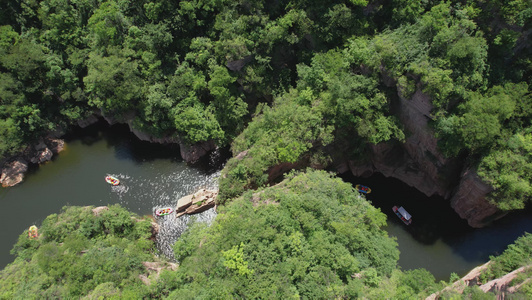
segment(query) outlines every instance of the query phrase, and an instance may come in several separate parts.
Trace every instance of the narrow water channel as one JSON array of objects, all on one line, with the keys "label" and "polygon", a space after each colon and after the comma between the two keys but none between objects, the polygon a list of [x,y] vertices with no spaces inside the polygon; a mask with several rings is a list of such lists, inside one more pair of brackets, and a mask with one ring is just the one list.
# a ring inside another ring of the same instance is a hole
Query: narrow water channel
[{"label": "narrow water channel", "polygon": [[[91,205],[99,206],[118,203],[139,215],[152,215],[155,208],[167,206],[175,206],[179,198],[194,192],[201,187],[216,188],[219,171],[222,165],[220,158],[214,155],[207,159],[202,166],[191,167],[182,161],[178,147],[164,146],[140,141],[124,126],[119,125],[109,126],[103,123],[99,123],[82,130],[78,129],[65,137],[67,148],[51,161],[30,171],[23,183],[11,188],[0,188],[0,203],[3,213],[0,219],[0,268],[3,268],[15,258],[9,252],[21,233],[33,224],[39,226],[48,215],[61,212],[61,208],[66,205],[86,206]],[[121,185],[114,187],[109,185],[103,179],[109,173],[121,179]],[[172,241],[159,241],[160,245],[170,244]],[[174,241],[177,233],[174,229]]]},{"label": "narrow water channel", "polygon": [[[101,123],[66,135],[66,149],[50,162],[32,170],[21,185],[10,188],[0,188],[0,206],[4,212],[0,221],[0,269],[15,259],[8,253],[20,234],[31,225],[40,225],[47,215],[60,212],[64,205],[105,205],[118,203],[141,215],[152,215],[155,208],[174,205],[180,197],[195,192],[199,187],[215,188],[225,156],[213,154],[200,165],[191,167],[182,161],[177,147],[164,146],[140,141],[128,131],[127,127],[118,125],[110,126]],[[501,253],[508,245],[525,232],[532,232],[532,212],[521,212],[507,217],[484,229],[471,229],[450,207],[447,201],[439,197],[428,197],[395,179],[377,175],[367,178],[357,178],[343,173],[343,179],[354,184],[360,183],[371,187],[373,192],[366,197],[388,215],[388,225],[386,229],[390,235],[396,237],[401,251],[399,264],[403,269],[426,268],[439,280],[448,280],[452,271],[462,276],[476,266],[487,261],[489,256]],[[160,250],[171,257],[171,246],[189,222],[189,218],[175,219],[172,215],[159,219],[164,238],[157,242]],[[391,211],[393,205],[404,206],[413,217],[413,224],[407,227]],[[112,174],[119,178],[122,184],[117,187],[109,186],[104,180],[105,174]],[[197,217],[198,221],[211,222],[215,213],[210,210]]]},{"label": "narrow water channel", "polygon": [[[415,189],[393,178],[387,178],[380,174],[376,174],[368,178],[358,178],[346,173],[340,177],[354,185],[361,184],[369,186],[373,191],[365,197],[388,216],[388,225],[386,229],[390,236],[396,237],[399,245],[400,255],[399,264],[403,270],[422,268],[429,270],[438,280],[449,280],[450,273],[454,272],[462,276],[475,267],[488,261],[490,256],[499,254],[518,237],[527,232],[532,232],[532,213],[528,211],[511,214],[488,227],[480,229],[474,229],[468,226],[466,221],[461,219],[450,206],[447,200],[436,196],[428,197]],[[402,206],[412,215],[412,224],[407,226],[398,218],[392,210],[393,205]]]}]

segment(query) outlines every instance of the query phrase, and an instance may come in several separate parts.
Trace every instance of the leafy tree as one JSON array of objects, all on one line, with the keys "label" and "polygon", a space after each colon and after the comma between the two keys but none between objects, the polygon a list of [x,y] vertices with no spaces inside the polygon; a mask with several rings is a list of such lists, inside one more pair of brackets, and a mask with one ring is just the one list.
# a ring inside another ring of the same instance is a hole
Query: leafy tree
[{"label": "leafy tree", "polygon": [[237,296],[248,298],[266,298],[272,295],[282,298],[293,296],[315,298],[342,297],[346,295],[345,289],[354,273],[367,269],[372,269],[375,277],[388,277],[395,268],[398,255],[394,241],[379,228],[385,225],[385,216],[353,191],[353,187],[322,171],[308,171],[304,173],[292,173],[278,186],[247,193],[223,207],[214,224],[208,228],[194,226],[177,241],[174,249],[180,262],[178,287],[169,297],[181,295],[186,291],[198,297],[210,297],[214,295]]},{"label": "leafy tree", "polygon": [[127,20],[122,13],[119,4],[112,0],[101,3],[99,7],[94,12],[88,21],[87,27],[92,36],[92,40],[95,47],[119,46],[124,40],[124,36],[129,25]]},{"label": "leafy tree", "polygon": [[134,109],[142,91],[142,79],[140,76],[137,62],[131,60],[128,56],[128,51],[121,51],[115,48],[109,56],[103,56],[92,52],[88,61],[88,75],[83,79],[86,86],[85,89],[89,96],[89,103],[101,109],[105,112],[113,113],[118,115],[123,114],[129,110]]},{"label": "leafy tree", "polygon": [[148,240],[151,235],[151,227],[149,219],[139,219],[118,206],[112,206],[98,215],[94,215],[90,207],[65,207],[64,212],[58,215],[54,214],[47,217],[39,230],[39,239],[29,239],[27,232],[22,233],[12,251],[17,257],[15,261],[0,272],[0,277],[3,283],[0,289],[0,298],[29,298],[37,296],[56,298],[77,298],[87,295],[125,296],[131,289],[136,291],[135,297],[148,296],[148,291],[137,277],[145,271],[141,261],[152,260],[153,256],[150,252],[154,243]]}]

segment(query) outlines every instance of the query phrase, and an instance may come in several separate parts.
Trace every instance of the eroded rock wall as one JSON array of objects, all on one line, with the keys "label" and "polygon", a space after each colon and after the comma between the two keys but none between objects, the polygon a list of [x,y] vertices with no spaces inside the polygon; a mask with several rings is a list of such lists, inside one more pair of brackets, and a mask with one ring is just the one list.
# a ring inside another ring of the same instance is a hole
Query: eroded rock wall
[{"label": "eroded rock wall", "polygon": [[[473,170],[464,168],[464,162],[457,158],[450,159],[443,156],[438,149],[437,140],[430,125],[432,106],[430,98],[419,89],[408,100],[400,96],[394,106],[396,114],[403,125],[406,136],[405,143],[392,142],[369,145],[368,157],[362,161],[356,161],[341,155],[334,158],[336,170],[340,173],[350,171],[353,175],[365,177],[377,172],[389,177],[396,178],[429,196],[438,195],[450,200],[450,204],[459,216],[467,220],[471,227],[481,227],[501,215],[500,211],[486,200],[486,196],[492,191],[490,187],[480,179]],[[336,149],[335,153],[348,153],[344,150]]]},{"label": "eroded rock wall", "polygon": [[411,99],[399,98],[396,109],[397,115],[404,127],[406,138],[404,143],[392,142],[369,145],[369,158],[363,162],[359,162],[348,159],[342,160],[336,166],[338,171],[342,172],[348,169],[356,176],[368,176],[376,172],[381,173],[386,176],[396,178],[429,196],[437,194],[446,198],[450,198],[453,185],[457,183],[456,179],[460,172],[462,166],[458,160],[445,158],[437,149],[437,141],[432,130],[429,126],[430,114],[432,107],[429,97],[419,90],[414,93]]},{"label": "eroded rock wall", "polygon": [[[186,163],[194,163],[209,153],[217,148],[216,143],[212,140],[197,143],[190,145],[182,140],[182,139],[176,136],[157,137],[141,131],[137,129],[133,126],[134,114],[132,113],[126,113],[123,117],[131,132],[140,140],[161,144],[178,144],[180,149],[181,156]],[[103,118],[111,125],[121,122],[114,118],[104,115]]]}]

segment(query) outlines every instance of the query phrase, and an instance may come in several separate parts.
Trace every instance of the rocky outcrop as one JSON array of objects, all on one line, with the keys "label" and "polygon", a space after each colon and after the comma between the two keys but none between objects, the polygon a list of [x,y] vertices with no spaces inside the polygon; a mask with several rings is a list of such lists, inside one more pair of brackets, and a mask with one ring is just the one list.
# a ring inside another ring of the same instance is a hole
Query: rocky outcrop
[{"label": "rocky outcrop", "polygon": [[[480,286],[480,289],[484,292],[491,292],[496,294],[500,294],[506,292],[506,291],[510,292],[514,292],[519,289],[515,286],[510,287],[510,283],[519,275],[523,273],[532,268],[532,264],[527,266],[523,266],[499,278],[490,281]],[[528,281],[531,279],[529,278],[524,281]]]},{"label": "rocky outcrop", "polygon": [[132,126],[132,122],[128,122],[129,127],[131,132],[138,138],[143,141],[148,141],[153,143],[166,144],[178,144],[180,148],[180,152],[181,156],[185,162],[189,163],[193,163],[197,162],[200,158],[206,155],[211,151],[216,150],[216,145],[213,140],[198,143],[190,145],[182,141],[179,137],[173,136],[163,137],[159,138],[140,131],[136,129]]},{"label": "rocky outcrop", "polygon": [[143,283],[147,285],[151,285],[152,281],[154,282],[157,281],[162,270],[167,269],[167,270],[176,271],[178,267],[178,264],[169,262],[142,262],[143,265],[147,273],[148,274],[140,274],[139,277]]},{"label": "rocky outcrop", "polygon": [[521,283],[510,286],[513,280],[517,278],[521,274],[532,268],[532,265],[523,266],[501,277],[482,284],[480,278],[481,274],[488,269],[490,262],[488,262],[478,267],[477,267],[472,270],[462,278],[454,282],[449,286],[438,292],[432,294],[425,299],[428,300],[434,300],[439,299],[441,295],[447,292],[456,292],[462,294],[467,287],[477,286],[485,293],[491,292],[497,295],[497,299],[505,299],[508,294],[512,294],[519,290],[519,288],[531,280],[530,278],[525,278]]},{"label": "rocky outcrop", "polygon": [[[443,156],[438,149],[437,140],[430,125],[432,106],[430,98],[419,89],[407,100],[398,91],[399,97],[394,103],[394,111],[403,125],[406,136],[405,143],[391,142],[368,146],[368,157],[362,161],[355,161],[344,157],[342,153],[349,153],[344,149],[335,149],[332,153],[338,153],[334,159],[336,170],[340,173],[350,171],[353,175],[365,177],[377,172],[389,177],[394,177],[424,193],[428,196],[438,195],[450,200],[451,205],[460,216],[468,221],[469,225],[473,227],[481,227],[500,216],[500,211],[486,200],[486,196],[492,191],[488,185],[482,182],[472,169],[463,170],[463,162],[456,158],[450,159]],[[396,84],[383,71],[383,82],[390,87]]]},{"label": "rocky outcrop", "polygon": [[4,164],[0,178],[0,182],[3,187],[8,187],[13,186],[23,181],[24,175],[28,168],[28,164],[23,158],[19,158],[15,160]]},{"label": "rocky outcrop", "polygon": [[215,202],[218,191],[202,189],[192,195],[188,195],[179,199],[176,208],[176,217],[179,217],[185,214],[194,214],[202,212],[215,206]]},{"label": "rocky outcrop", "polygon": [[53,153],[47,146],[44,142],[41,142],[35,146],[36,154],[30,159],[31,163],[38,164],[43,163],[47,161],[50,161],[53,155]]},{"label": "rocky outcrop", "polygon": [[482,272],[486,270],[491,262],[489,262],[477,267],[472,270],[462,278],[454,282],[449,286],[448,286],[441,291],[432,294],[424,300],[433,300],[438,299],[441,294],[448,291],[454,291],[460,293],[462,293],[466,287],[477,285],[481,285],[478,283],[480,282],[479,278]]},{"label": "rocky outcrop", "polygon": [[226,66],[229,70],[237,72],[241,71],[242,68],[247,64],[252,61],[253,61],[254,57],[252,55],[248,55],[241,59],[236,60],[227,62]]},{"label": "rocky outcrop", "polygon": [[92,209],[92,212],[94,216],[98,216],[103,212],[108,210],[110,209],[106,206],[100,206],[98,207],[94,207],[96,208]]},{"label": "rocky outcrop", "polygon": [[180,154],[184,161],[191,163],[197,162],[200,158],[206,155],[211,151],[215,150],[217,147],[214,141],[210,140],[210,141],[201,142],[191,145],[189,145],[183,142],[179,142],[180,148]]},{"label": "rocky outcrop", "polygon": [[51,138],[47,138],[42,140],[36,145],[27,149],[24,153],[24,157],[32,163],[37,164],[41,164],[51,160],[54,154],[58,154],[60,152],[64,150],[65,146],[64,140]]},{"label": "rocky outcrop", "polygon": [[5,187],[13,186],[23,181],[24,175],[28,169],[28,163],[41,164],[51,160],[54,154],[61,152],[64,148],[64,141],[60,139],[50,138],[43,138],[35,145],[29,146],[21,152],[19,156],[13,157],[4,161],[1,171],[0,183]]},{"label": "rocky outcrop", "polygon": [[[398,117],[403,125],[407,136],[404,143],[389,142],[369,146],[369,158],[361,162],[346,159],[342,160],[335,159],[338,172],[349,170],[356,176],[369,176],[376,172],[388,177],[394,177],[415,188],[429,196],[436,194],[447,198],[451,196],[451,191],[462,166],[459,161],[445,158],[439,151],[437,147],[437,141],[432,130],[429,125],[432,107],[429,97],[419,90],[414,93],[411,100],[400,97],[395,109]],[[348,151],[341,150],[340,154]]]},{"label": "rocky outcrop", "polygon": [[98,122],[99,120],[98,116],[95,114],[93,114],[84,119],[80,120],[77,121],[77,125],[82,128],[85,128],[89,126]]},{"label": "rocky outcrop", "polygon": [[489,193],[493,191],[492,187],[482,181],[474,171],[470,169],[466,169],[462,174],[460,178],[460,182],[457,187],[455,192],[452,197],[450,202],[453,209],[458,213],[460,217],[467,220],[469,225],[476,228],[482,227],[488,224],[492,221],[505,215],[505,213],[501,212],[498,208],[490,203],[486,198]]},{"label": "rocky outcrop", "polygon": [[48,147],[52,152],[53,154],[57,154],[64,150],[65,148],[65,144],[64,140],[60,139],[48,139],[47,138],[46,143]]},{"label": "rocky outcrop", "polygon": [[[133,121],[135,117],[134,113],[129,113],[122,116],[126,120],[125,122],[129,127],[130,131],[140,140],[161,144],[178,144],[180,148],[180,154],[184,161],[188,163],[196,163],[198,160],[217,148],[216,143],[212,140],[200,142],[190,145],[177,136],[156,137],[147,133],[140,131],[133,126]],[[110,125],[120,123],[117,119],[104,115],[103,117]]]}]

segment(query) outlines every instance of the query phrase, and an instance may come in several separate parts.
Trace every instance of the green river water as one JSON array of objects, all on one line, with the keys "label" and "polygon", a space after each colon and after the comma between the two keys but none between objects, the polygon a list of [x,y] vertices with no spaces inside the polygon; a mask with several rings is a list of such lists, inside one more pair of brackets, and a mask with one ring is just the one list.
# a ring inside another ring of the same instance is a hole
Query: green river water
[{"label": "green river water", "polygon": [[[14,259],[9,252],[19,235],[32,224],[39,226],[48,214],[59,213],[64,205],[97,206],[119,203],[139,215],[152,215],[155,208],[175,205],[178,199],[203,187],[216,188],[222,158],[215,152],[199,166],[189,166],[181,160],[178,147],[162,146],[139,141],[123,126],[97,124],[66,136],[66,149],[50,162],[33,169],[26,177],[23,183],[11,188],[0,188],[0,204],[3,210],[1,221],[0,267],[2,268]],[[423,267],[432,272],[438,280],[448,280],[451,271],[461,275],[488,260],[488,256],[499,253],[525,231],[532,231],[532,219],[529,213],[521,213],[482,230],[473,230],[457,217],[442,199],[428,198],[398,181],[378,176],[365,179],[343,176],[345,181],[369,185],[374,191],[367,197],[388,216],[388,233],[397,238],[401,254],[399,264],[404,269]],[[170,216],[159,220],[162,226],[158,245],[163,253],[171,254],[171,245],[187,225],[188,217],[177,220]],[[413,225],[405,226],[391,211],[392,205],[403,205],[413,216]],[[121,179],[121,185],[113,188],[103,180],[108,173]],[[198,216],[201,221],[212,221],[216,214],[212,209]]]}]

